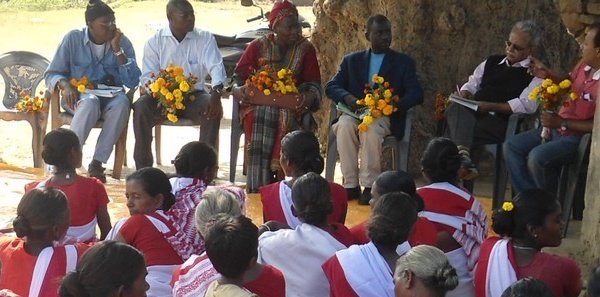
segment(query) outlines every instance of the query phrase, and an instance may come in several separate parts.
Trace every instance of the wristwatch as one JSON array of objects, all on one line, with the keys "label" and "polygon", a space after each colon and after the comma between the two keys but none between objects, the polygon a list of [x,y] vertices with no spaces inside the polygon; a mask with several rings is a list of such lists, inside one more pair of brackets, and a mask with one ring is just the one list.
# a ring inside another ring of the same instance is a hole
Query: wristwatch
[{"label": "wristwatch", "polygon": [[118,56],[123,55],[124,55],[124,52],[122,48],[118,51],[113,53],[115,54],[114,55],[118,57]]},{"label": "wristwatch", "polygon": [[561,123],[560,127],[561,131],[565,131],[568,130],[568,124],[567,120],[563,120]]},{"label": "wristwatch", "polygon": [[223,89],[223,84],[218,84],[220,85],[216,85],[212,87],[212,91],[215,93],[219,94],[221,96],[223,95],[224,87]]}]

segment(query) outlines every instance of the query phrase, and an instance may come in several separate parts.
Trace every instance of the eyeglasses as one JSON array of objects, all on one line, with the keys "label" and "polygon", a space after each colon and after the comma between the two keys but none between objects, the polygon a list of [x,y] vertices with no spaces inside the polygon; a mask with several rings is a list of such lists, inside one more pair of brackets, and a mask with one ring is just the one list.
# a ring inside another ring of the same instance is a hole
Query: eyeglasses
[{"label": "eyeglasses", "polygon": [[112,25],[116,26],[116,22],[114,19],[113,21],[101,22],[99,22],[99,24],[107,28],[114,26]]},{"label": "eyeglasses", "polygon": [[520,52],[528,48],[529,47],[525,47],[519,46],[518,45],[507,40],[506,42],[505,40],[506,47],[509,48],[512,46],[513,49]]}]

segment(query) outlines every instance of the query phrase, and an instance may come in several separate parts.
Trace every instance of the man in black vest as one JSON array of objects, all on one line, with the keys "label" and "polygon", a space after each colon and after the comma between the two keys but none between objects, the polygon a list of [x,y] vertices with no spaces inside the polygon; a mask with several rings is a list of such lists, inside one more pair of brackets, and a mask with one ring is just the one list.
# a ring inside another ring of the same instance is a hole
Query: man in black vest
[{"label": "man in black vest", "polygon": [[543,37],[543,29],[532,21],[526,20],[518,22],[514,25],[506,42],[506,55],[492,55],[478,65],[469,79],[459,90],[459,96],[479,101],[477,112],[460,104],[453,103],[446,112],[446,118],[447,128],[445,134],[456,143],[463,160],[460,176],[463,180],[470,180],[478,176],[478,172],[470,157],[470,149],[475,146],[486,144],[500,143],[504,141],[508,118],[511,113],[535,113],[538,103],[528,100],[528,95],[532,89],[541,84],[542,80],[534,77],[527,72],[530,62],[530,56],[541,58],[544,52],[542,41]]}]

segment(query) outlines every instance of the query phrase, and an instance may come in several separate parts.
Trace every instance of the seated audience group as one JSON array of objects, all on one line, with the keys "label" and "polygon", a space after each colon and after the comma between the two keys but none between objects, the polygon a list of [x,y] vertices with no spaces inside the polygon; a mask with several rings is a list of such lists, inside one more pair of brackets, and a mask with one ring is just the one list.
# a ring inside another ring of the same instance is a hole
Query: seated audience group
[{"label": "seated audience group", "polygon": [[[566,78],[554,73],[541,62],[545,57],[542,29],[532,21],[516,22],[506,42],[506,55],[492,55],[480,64],[457,94],[478,100],[477,112],[453,103],[446,113],[447,137],[432,138],[419,160],[426,185],[417,188],[411,176],[400,170],[381,172],[381,145],[385,136],[403,137],[406,111],[423,101],[423,91],[416,74],[416,63],[410,56],[391,50],[391,21],[382,15],[372,15],[366,22],[365,36],[371,48],[346,56],[324,91],[332,100],[354,112],[366,84],[379,75],[403,98],[392,114],[374,119],[365,131],[358,120],[344,113],[331,128],[336,134],[344,185],[329,182],[320,175],[325,167],[318,140],[311,129],[312,112],[319,108],[323,94],[315,47],[302,35],[296,7],[288,0],[276,1],[268,17],[272,33],[251,42],[237,65],[233,90],[246,136],[244,145],[247,187],[213,186],[218,170],[218,129],[223,112],[220,100],[226,83],[226,73],[213,35],[195,27],[194,6],[187,0],[169,0],[166,6],[168,24],[147,41],[140,71],[131,43],[116,26],[114,10],[100,0],[90,0],[85,12],[86,28],[67,33],[45,75],[49,91],[61,91],[63,108],[74,115],[71,130],[61,128],[48,133],[43,140],[43,160],[55,168],[49,179],[27,185],[13,221],[15,235],[0,233],[0,296],[425,296],[539,296],[576,297],[582,289],[581,270],[573,260],[541,251],[561,244],[564,224],[556,194],[558,171],[575,153],[582,134],[592,131],[600,63],[600,23],[591,24],[583,44],[581,61]],[[201,121],[200,139],[183,145],[173,162],[175,173],[168,174],[152,166],[152,127],[165,119],[146,81],[171,64],[177,64],[200,79],[183,100],[187,107],[176,116]],[[492,212],[491,227],[498,236],[488,237],[490,221],[481,203],[459,183],[478,175],[469,151],[477,144],[502,143],[516,196]],[[136,171],[126,177],[125,196],[130,216],[111,224],[103,166],[126,123],[131,104],[122,87],[137,88],[141,81],[141,97],[133,104]],[[542,112],[540,127],[504,140],[508,116],[512,113],[534,113],[539,107],[526,97],[544,78],[558,82],[569,77],[579,98],[555,113]],[[252,85],[251,74],[264,68],[289,70],[298,85],[298,92],[271,99]],[[75,171],[82,166],[82,146],[99,118],[105,122],[86,178]],[[113,98],[81,92],[70,82],[86,76],[93,82],[121,88]],[[353,198],[372,206],[370,218],[349,228],[345,225],[349,202]],[[261,193],[263,224],[258,226],[246,216],[246,193]],[[587,287],[589,296],[600,296],[599,268],[592,270]],[[212,76],[212,89],[205,88],[205,75]],[[551,130],[542,140],[542,128]]]}]

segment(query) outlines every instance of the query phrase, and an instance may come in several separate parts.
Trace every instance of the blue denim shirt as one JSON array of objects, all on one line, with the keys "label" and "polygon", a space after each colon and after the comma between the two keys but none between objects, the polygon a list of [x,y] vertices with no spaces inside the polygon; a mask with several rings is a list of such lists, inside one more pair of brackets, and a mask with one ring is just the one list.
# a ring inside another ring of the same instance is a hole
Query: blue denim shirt
[{"label": "blue denim shirt", "polygon": [[109,73],[114,77],[116,86],[125,86],[129,88],[134,88],[138,86],[141,71],[136,62],[135,52],[131,42],[126,36],[121,37],[121,47],[125,54],[128,60],[126,64],[119,65],[116,57],[113,52],[109,42],[105,43],[105,53],[102,59],[98,59],[93,53],[92,46],[87,27],[86,28],[73,30],[67,33],[60,44],[51,63],[47,69],[44,76],[47,88],[51,92],[53,92],[57,83],[62,79],[70,80],[71,78],[80,79],[85,76],[93,82],[98,83]]}]

